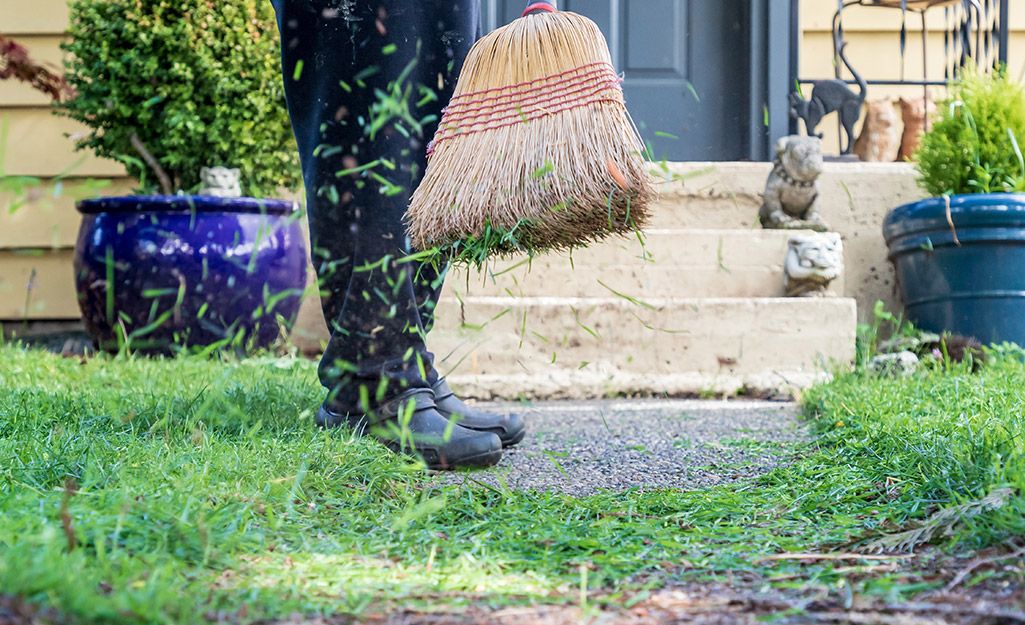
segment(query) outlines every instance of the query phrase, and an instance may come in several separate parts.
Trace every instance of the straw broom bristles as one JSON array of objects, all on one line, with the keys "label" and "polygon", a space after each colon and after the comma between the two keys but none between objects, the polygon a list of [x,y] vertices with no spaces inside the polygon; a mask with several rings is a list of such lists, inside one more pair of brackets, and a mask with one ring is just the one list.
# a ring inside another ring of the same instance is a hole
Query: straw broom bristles
[{"label": "straw broom bristles", "polygon": [[631,232],[646,223],[647,207],[654,195],[639,136],[627,112],[604,37],[592,20],[568,11],[526,15],[480,39],[470,50],[450,103],[440,124],[423,181],[414,193],[406,216],[411,243],[419,250],[440,249],[449,256],[459,258],[459,248],[474,244],[491,253],[573,248],[613,234]]}]

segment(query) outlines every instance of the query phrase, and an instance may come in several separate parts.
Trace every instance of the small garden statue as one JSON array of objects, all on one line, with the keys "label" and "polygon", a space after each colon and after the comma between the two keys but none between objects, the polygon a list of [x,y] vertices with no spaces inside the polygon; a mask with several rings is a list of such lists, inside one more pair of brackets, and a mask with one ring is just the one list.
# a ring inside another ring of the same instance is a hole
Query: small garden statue
[{"label": "small garden statue", "polygon": [[912,374],[920,368],[921,362],[917,355],[910,351],[905,350],[895,353],[878,354],[872,358],[868,365],[868,369],[873,372],[882,375],[886,374],[900,376]]},{"label": "small garden statue", "polygon": [[201,186],[197,194],[217,197],[234,198],[242,196],[239,179],[240,173],[239,168],[229,168],[219,166],[215,167],[203,167],[200,172]]},{"label": "small garden statue", "polygon": [[828,230],[818,211],[818,191],[817,179],[823,169],[823,162],[820,138],[792,135],[778,140],[775,147],[776,157],[766,183],[763,201],[758,218],[765,229],[807,229],[822,231]]},{"label": "small garden statue", "polygon": [[834,295],[827,290],[830,283],[843,272],[843,249],[839,233],[808,233],[795,236],[790,239],[784,265],[784,286],[786,296],[815,297],[829,296]]},{"label": "small garden statue", "polygon": [[867,84],[863,77],[852,67],[844,52],[846,45],[846,41],[840,46],[839,55],[841,60],[855,78],[861,91],[857,94],[849,88],[844,80],[836,79],[814,81],[809,100],[804,100],[799,93],[789,93],[790,115],[795,118],[803,119],[809,136],[823,137],[821,133],[816,133],[816,128],[824,116],[834,112],[838,115],[840,125],[845,131],[847,142],[841,154],[846,155],[851,153],[854,141],[853,128],[861,113],[862,105],[865,100],[867,89]]}]

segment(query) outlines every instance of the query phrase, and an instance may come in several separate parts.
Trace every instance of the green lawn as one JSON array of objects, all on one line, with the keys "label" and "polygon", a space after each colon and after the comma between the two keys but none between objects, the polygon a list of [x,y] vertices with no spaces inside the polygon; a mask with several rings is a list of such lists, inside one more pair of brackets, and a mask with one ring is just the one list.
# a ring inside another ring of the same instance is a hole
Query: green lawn
[{"label": "green lawn", "polygon": [[[131,357],[63,358],[9,344],[0,347],[0,591],[55,607],[82,621],[195,623],[209,612],[244,614],[242,621],[290,614],[377,610],[393,605],[461,604],[484,597],[489,604],[578,601],[582,585],[592,601],[620,603],[664,584],[754,571],[779,584],[840,579],[839,564],[757,563],[756,557],[784,552],[850,549],[915,527],[950,549],[978,548],[1025,532],[1025,367],[1015,355],[994,359],[979,375],[957,370],[904,379],[878,379],[850,373],[804,394],[816,441],[800,449],[792,464],[750,484],[694,492],[612,493],[579,498],[498,490],[468,478],[462,486],[438,486],[425,479],[419,467],[345,431],[318,432],[312,421],[322,396],[312,362],[279,358],[153,360]],[[902,594],[898,583],[883,576],[861,582],[856,592]],[[991,494],[990,504],[966,505]]]}]

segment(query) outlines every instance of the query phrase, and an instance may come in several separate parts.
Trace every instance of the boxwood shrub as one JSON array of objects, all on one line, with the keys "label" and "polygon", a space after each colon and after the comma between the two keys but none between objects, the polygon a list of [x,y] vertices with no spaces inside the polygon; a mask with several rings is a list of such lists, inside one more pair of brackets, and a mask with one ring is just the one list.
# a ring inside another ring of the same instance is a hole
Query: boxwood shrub
[{"label": "boxwood shrub", "polygon": [[[59,113],[85,124],[89,131],[76,141],[76,148],[93,150],[98,156],[122,162],[143,193],[157,191],[157,179],[142,153],[147,151],[171,178],[174,190],[197,191],[201,167],[221,165],[240,168],[243,194],[260,197],[273,196],[278,188],[293,188],[301,179],[297,153],[287,115],[280,69],[277,31],[271,3],[266,0],[70,0],[69,41],[62,46],[66,54],[65,76],[77,95],[56,108]],[[145,149],[141,152],[132,141],[133,132]]]},{"label": "boxwood shrub", "polygon": [[960,79],[950,85],[948,98],[939,104],[935,124],[923,135],[921,145],[913,157],[921,177],[921,186],[933,196],[976,193],[1017,192],[1025,190],[1025,161],[1021,152],[1025,139],[1025,89],[1010,78],[1004,70],[993,70],[989,74],[967,66]]}]

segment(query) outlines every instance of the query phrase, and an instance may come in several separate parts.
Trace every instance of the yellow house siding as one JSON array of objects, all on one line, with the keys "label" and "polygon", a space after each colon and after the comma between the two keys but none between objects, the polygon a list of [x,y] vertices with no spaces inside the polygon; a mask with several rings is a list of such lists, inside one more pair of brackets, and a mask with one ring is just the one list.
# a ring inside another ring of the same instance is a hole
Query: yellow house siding
[{"label": "yellow house siding", "polygon": [[76,319],[81,316],[76,299],[72,267],[73,250],[69,248],[56,249],[20,250],[0,250],[0,321],[7,321],[27,319]]},{"label": "yellow house siding", "polygon": [[[902,76],[908,80],[920,80],[923,76],[921,22],[919,14],[909,13],[907,17],[907,39],[903,65],[900,58],[900,40],[901,14],[900,10],[854,6],[845,9],[843,22],[845,39],[848,43],[846,53],[851,63],[867,80],[899,80]],[[802,0],[801,5],[799,51],[799,76],[803,79],[821,79],[834,77],[832,33],[832,19],[837,6],[835,2],[824,0]],[[943,9],[934,9],[926,12],[928,80],[943,80],[944,41],[943,30],[945,26]],[[1019,2],[1012,1],[1009,10],[1010,34],[1008,67],[1013,76],[1025,76],[1025,12]],[[869,85],[868,96],[870,100],[904,97],[922,97],[922,87]],[[818,129],[824,133],[824,149],[829,153],[838,153],[837,122],[835,114],[826,118]],[[933,98],[943,98],[944,88],[936,86],[929,88]],[[803,85],[804,95],[808,96],[809,85]],[[852,78],[845,67],[842,77]],[[803,122],[799,122],[799,132],[804,133]]]},{"label": "yellow house siding", "polygon": [[65,172],[73,176],[111,178],[125,176],[124,168],[115,161],[98,158],[88,151],[74,152],[72,137],[83,130],[81,125],[70,119],[53,115],[49,108],[19,107],[4,107],[0,112],[0,124],[8,123],[6,173],[10,175],[23,175],[43,177],[53,176]]},{"label": "yellow house siding", "polygon": [[[67,179],[58,194],[52,185],[44,186],[31,201],[12,213],[8,211],[14,195],[0,192],[0,321],[16,321],[26,319],[77,319],[80,315],[75,296],[72,259],[80,218],[74,207],[77,186],[75,179]],[[5,155],[0,170],[3,174],[34,176],[47,179],[62,173],[77,177],[112,181],[103,192],[124,193],[131,188],[119,163],[96,158],[88,152],[74,152],[72,136],[84,129],[74,121],[52,115],[48,98],[23,83],[0,80],[0,129],[6,129],[6,140],[2,151]],[[64,0],[0,0],[0,31],[26,47],[35,60],[60,66],[62,54],[59,48],[67,25],[67,8]]]},{"label": "yellow house siding", "polygon": [[[10,213],[4,210],[0,232],[0,249],[23,248],[44,248],[49,249],[74,247],[77,236],[80,217],[74,206],[76,200],[81,196],[92,192],[90,185],[75,179],[67,179],[59,191],[52,186],[43,188],[30,203]],[[118,195],[131,193],[131,181],[125,177],[113,180],[100,191],[104,194]],[[0,208],[9,206],[14,198],[11,192],[0,192]]]},{"label": "yellow house siding", "polygon": [[3,19],[0,29],[4,34],[16,36],[20,39],[25,35],[49,35],[62,33],[68,25],[68,16],[66,0],[0,0],[0,15]]}]

